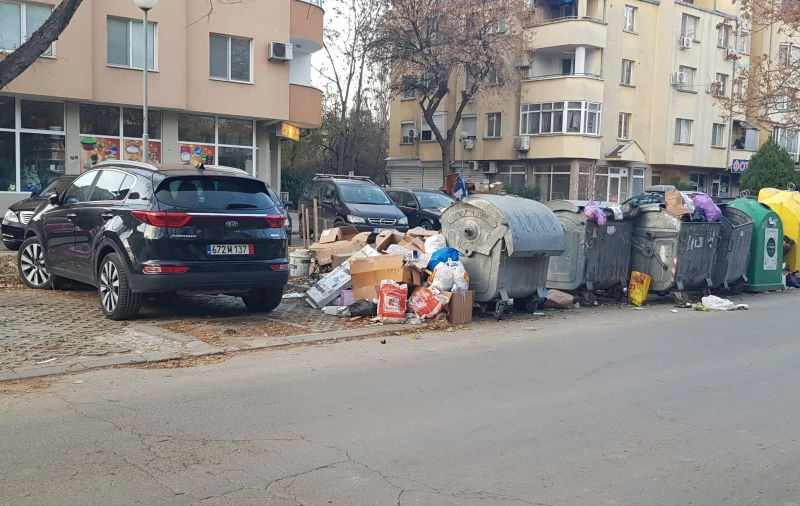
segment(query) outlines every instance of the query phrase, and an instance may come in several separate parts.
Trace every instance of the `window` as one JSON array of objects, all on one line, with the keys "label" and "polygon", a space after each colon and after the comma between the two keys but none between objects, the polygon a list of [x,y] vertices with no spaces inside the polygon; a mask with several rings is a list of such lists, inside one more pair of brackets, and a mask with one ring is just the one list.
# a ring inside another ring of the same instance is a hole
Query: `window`
[{"label": "window", "polygon": [[225,118],[218,118],[218,144],[241,146],[253,146],[253,120],[248,120]]},{"label": "window", "polygon": [[214,117],[208,116],[203,116],[184,114],[180,114],[178,125],[178,140],[182,141],[202,143],[215,143],[215,121]]},{"label": "window", "polygon": [[401,140],[401,144],[413,144],[414,139],[411,135],[411,132],[415,130],[415,126],[413,122],[401,122],[401,129],[402,135]]},{"label": "window", "polygon": [[251,82],[251,39],[240,38],[220,35],[210,35],[210,77],[213,79],[247,83]]},{"label": "window", "polygon": [[688,119],[676,119],[675,138],[675,144],[690,144],[691,142],[692,125],[693,121]]},{"label": "window", "polygon": [[732,43],[732,29],[730,25],[721,25],[718,30],[718,47],[723,48],[730,48],[734,47]]},{"label": "window", "polygon": [[727,95],[728,83],[729,75],[717,73],[714,88],[714,95],[723,97]]},{"label": "window", "polygon": [[795,110],[797,106],[795,99],[796,95],[796,91],[788,88],[779,88],[777,94],[775,108],[782,111],[789,110]]},{"label": "window", "polygon": [[750,34],[749,30],[741,29],[738,39],[738,52],[741,54],[750,55]]},{"label": "window", "polygon": [[570,75],[574,74],[574,58],[561,58],[561,75]]},{"label": "window", "polygon": [[499,165],[497,171],[497,173],[494,177],[494,182],[501,182],[507,187],[511,186],[522,187],[526,186],[527,178],[527,167],[524,165],[514,165],[510,166],[506,165]]},{"label": "window", "polygon": [[[557,134],[570,133],[599,134],[601,104],[588,102],[552,102],[554,103],[531,104],[523,104],[520,109],[520,135]],[[565,107],[567,114],[567,120],[565,125],[564,118]]]},{"label": "window", "polygon": [[645,168],[633,168],[633,180],[632,195],[637,195],[641,194],[644,190],[644,180]]},{"label": "window", "polygon": [[534,186],[539,187],[542,192],[542,197],[546,200],[565,199],[569,198],[570,180],[570,165],[547,165],[545,166],[534,166]]},{"label": "window", "polygon": [[120,198],[121,194],[120,189],[126,177],[125,173],[114,170],[103,170],[100,175],[91,194],[87,200],[92,202],[121,200],[125,197]]},{"label": "window", "polygon": [[64,195],[63,202],[66,205],[70,205],[85,202],[89,195],[89,192],[97,175],[97,172],[89,172],[77,178],[67,190]]},{"label": "window", "polygon": [[[0,52],[10,52],[18,49],[48,18],[52,12],[53,6],[40,4],[26,3],[15,3],[0,1]],[[52,44],[43,54],[43,56],[53,56]]]},{"label": "window", "polygon": [[662,178],[661,171],[659,170],[652,170],[651,173],[651,185],[658,185],[662,184]]},{"label": "window", "polygon": [[[442,112],[433,113],[433,121],[442,136],[446,138],[446,123],[447,125],[446,113]],[[421,124],[422,125],[420,139],[423,142],[436,141],[436,137],[427,122],[423,117]]]},{"label": "window", "polygon": [[777,144],[786,150],[790,154],[795,156],[798,152],[798,131],[789,129],[782,127],[775,127],[773,130],[773,138]]},{"label": "window", "polygon": [[21,100],[21,125],[23,129],[50,130],[50,131],[63,132],[64,128],[64,105],[61,103],[26,100]]},{"label": "window", "polygon": [[502,79],[499,71],[495,68],[488,72],[485,78],[486,83],[491,86],[498,86],[502,84]]},{"label": "window", "polygon": [[[127,138],[134,138],[138,139],[143,138],[143,113],[142,109],[126,108],[123,109],[123,136]],[[161,111],[148,110],[148,135],[151,140],[156,139],[161,139]]]},{"label": "window", "polygon": [[180,162],[193,165],[201,163],[208,164],[217,164],[237,168],[246,172],[251,175],[256,175],[254,171],[254,162],[255,158],[253,134],[254,130],[253,121],[231,118],[216,118],[212,116],[204,116],[185,114],[179,114],[178,119],[178,133]]},{"label": "window", "polygon": [[634,62],[630,60],[622,60],[621,84],[630,86],[632,83],[632,76],[633,66]]},{"label": "window", "polygon": [[743,99],[745,95],[744,96],[744,91],[746,87],[743,78],[740,77],[733,81],[733,88],[732,92],[733,94],[733,98]]},{"label": "window", "polygon": [[714,147],[721,148],[725,147],[725,124],[715,123],[712,126],[712,137],[711,146]]},{"label": "window", "polygon": [[796,45],[782,44],[779,47],[778,57],[778,61],[780,65],[784,65],[795,64],[800,60],[800,46]]},{"label": "window", "polygon": [[477,123],[477,115],[466,115],[462,117],[462,133],[465,134],[466,138],[474,139],[477,138],[477,134],[478,128]]},{"label": "window", "polygon": [[697,28],[700,18],[683,13],[681,23],[681,36],[694,40],[696,40],[697,34]]},{"label": "window", "polygon": [[247,178],[224,176],[184,176],[164,179],[159,185],[155,194],[158,201],[169,206],[193,208],[201,210],[250,209],[256,209],[265,210],[273,208],[275,204],[269,196],[266,187],[263,182]]},{"label": "window", "polygon": [[[143,54],[144,46],[142,21],[130,20],[109,17],[107,21],[107,65],[139,69],[143,68]],[[148,23],[148,47],[147,66],[149,70],[155,70],[156,40],[155,34],[156,30],[156,23]]]},{"label": "window", "polygon": [[618,135],[618,139],[623,140],[629,139],[630,131],[631,117],[631,113],[620,113],[619,116]]},{"label": "window", "polygon": [[403,100],[412,100],[416,97],[414,85],[414,78],[411,76],[405,76],[403,82]]},{"label": "window", "polygon": [[119,138],[120,132],[120,107],[82,104],[80,104],[80,133],[90,135],[114,136]]},{"label": "window", "polygon": [[502,113],[487,113],[487,123],[486,138],[501,138]]},{"label": "window", "polygon": [[686,75],[686,79],[684,84],[679,84],[677,88],[681,91],[685,91],[694,92],[694,88],[695,76],[696,69],[689,67],[684,66],[680,66],[678,70]]},{"label": "window", "polygon": [[625,5],[624,10],[624,31],[629,32],[635,32],[636,24],[636,13],[637,9],[634,7]]}]

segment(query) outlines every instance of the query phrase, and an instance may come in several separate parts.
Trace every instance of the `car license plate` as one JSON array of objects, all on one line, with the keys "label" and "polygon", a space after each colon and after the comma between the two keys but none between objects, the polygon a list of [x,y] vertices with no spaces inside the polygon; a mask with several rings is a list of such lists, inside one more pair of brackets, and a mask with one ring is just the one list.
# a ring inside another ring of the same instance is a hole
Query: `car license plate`
[{"label": "car license plate", "polygon": [[221,245],[207,245],[207,255],[250,255],[254,254],[254,248],[252,244],[225,244]]},{"label": "car license plate", "polygon": [[375,233],[380,234],[380,233],[394,230],[395,229],[385,228],[374,228],[373,231]]}]

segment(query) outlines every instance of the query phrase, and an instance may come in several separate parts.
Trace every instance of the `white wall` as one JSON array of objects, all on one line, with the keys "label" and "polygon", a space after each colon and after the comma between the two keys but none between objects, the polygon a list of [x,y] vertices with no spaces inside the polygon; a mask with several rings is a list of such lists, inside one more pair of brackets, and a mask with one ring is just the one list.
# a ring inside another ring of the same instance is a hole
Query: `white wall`
[{"label": "white wall", "polygon": [[290,71],[289,80],[290,84],[307,86],[311,86],[312,54],[295,52],[292,60],[290,63]]}]

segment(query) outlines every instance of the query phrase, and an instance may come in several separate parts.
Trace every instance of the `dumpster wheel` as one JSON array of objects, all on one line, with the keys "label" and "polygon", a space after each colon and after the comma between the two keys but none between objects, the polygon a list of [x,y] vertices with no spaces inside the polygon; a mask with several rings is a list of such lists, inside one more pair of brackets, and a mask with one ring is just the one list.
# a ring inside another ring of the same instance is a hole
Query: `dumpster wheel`
[{"label": "dumpster wheel", "polygon": [[582,289],[580,292],[580,303],[586,306],[592,306],[596,300],[595,294],[591,291],[587,289]]},{"label": "dumpster wheel", "polygon": [[675,303],[678,304],[684,305],[689,302],[689,297],[685,292],[681,292],[677,291],[672,293],[673,297]]},{"label": "dumpster wheel", "polygon": [[619,303],[623,301],[625,294],[623,288],[619,286],[612,289],[611,294],[615,301]]},{"label": "dumpster wheel", "polygon": [[495,319],[498,321],[502,319],[504,312],[505,308],[505,304],[502,302],[498,301],[495,306],[494,315]]},{"label": "dumpster wheel", "polygon": [[737,295],[739,295],[743,293],[744,287],[744,283],[740,281],[738,281],[734,283],[729,287],[732,294]]}]

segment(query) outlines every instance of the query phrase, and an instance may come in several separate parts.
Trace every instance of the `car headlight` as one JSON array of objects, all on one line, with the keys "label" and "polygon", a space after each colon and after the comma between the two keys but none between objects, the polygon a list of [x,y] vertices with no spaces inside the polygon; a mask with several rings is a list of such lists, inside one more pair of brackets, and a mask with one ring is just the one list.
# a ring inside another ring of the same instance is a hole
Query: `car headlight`
[{"label": "car headlight", "polygon": [[19,222],[19,220],[17,216],[13,211],[9,210],[8,210],[5,215],[4,217],[4,221],[13,222]]},{"label": "car headlight", "polygon": [[398,225],[405,226],[409,225],[408,224],[408,219],[407,217],[403,217],[398,220]]},{"label": "car headlight", "polygon": [[366,221],[363,217],[352,215],[348,215],[347,217],[347,221],[351,223],[358,224],[362,224],[366,223]]}]

